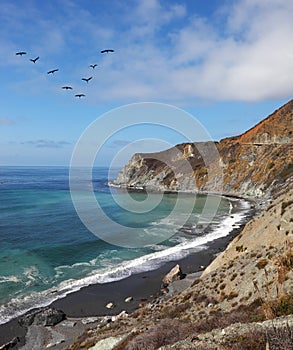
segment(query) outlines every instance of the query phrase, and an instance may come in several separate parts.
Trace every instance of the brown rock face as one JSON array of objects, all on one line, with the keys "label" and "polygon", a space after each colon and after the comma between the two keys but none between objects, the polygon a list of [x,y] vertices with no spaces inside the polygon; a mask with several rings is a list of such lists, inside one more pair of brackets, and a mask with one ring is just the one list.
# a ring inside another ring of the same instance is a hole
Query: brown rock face
[{"label": "brown rock face", "polygon": [[209,142],[184,143],[162,152],[154,153],[145,153],[135,154],[121,171],[115,183],[121,187],[134,188],[144,188],[162,191],[178,191],[222,193],[234,195],[261,197],[267,194],[285,189],[292,179],[293,167],[293,99],[242,135],[224,139],[217,143]]},{"label": "brown rock face", "polygon": [[164,286],[166,286],[170,284],[172,282],[182,279],[184,276],[179,265],[177,264],[175,267],[170,270],[168,274],[166,274],[162,280]]}]

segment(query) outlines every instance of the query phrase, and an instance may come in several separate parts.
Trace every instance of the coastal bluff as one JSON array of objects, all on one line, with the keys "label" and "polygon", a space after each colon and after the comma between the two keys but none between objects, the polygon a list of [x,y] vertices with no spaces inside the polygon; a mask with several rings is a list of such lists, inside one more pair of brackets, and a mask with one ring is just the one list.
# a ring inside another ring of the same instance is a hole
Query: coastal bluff
[{"label": "coastal bluff", "polygon": [[[173,278],[166,282],[169,293],[157,295],[155,299],[142,298],[134,311],[112,314],[116,310],[111,308],[111,314],[103,317],[69,317],[55,326],[43,327],[34,325],[28,329],[24,349],[32,349],[36,339],[43,344],[37,349],[76,350],[86,349],[95,350],[169,350],[173,349],[200,350],[238,350],[279,349],[288,350],[293,348],[293,296],[292,292],[293,278],[293,156],[292,152],[293,134],[293,99],[285,105],[240,136],[227,138],[215,143],[209,142],[187,143],[178,145],[168,150],[156,153],[135,154],[121,171],[114,185],[131,190],[144,189],[158,191],[177,191],[213,193],[252,198],[255,204],[254,217],[249,220],[222,252],[214,251],[211,261],[181,279],[185,271],[178,266],[173,267]],[[121,302],[130,305],[137,296],[127,291]],[[3,346],[18,348],[17,337]],[[158,283],[144,275],[141,280],[151,283]],[[214,157],[215,146],[219,157]],[[109,310],[105,304],[105,314]]]},{"label": "coastal bluff", "polygon": [[144,305],[122,320],[100,325],[83,333],[68,350],[86,349],[129,350],[152,349],[169,350],[173,349],[200,350],[239,350],[292,349],[293,307],[292,283],[293,279],[293,257],[292,253],[293,235],[293,188],[288,188],[286,192],[271,201],[269,206],[247,223],[242,231],[228,246],[204,271],[200,277],[195,277],[191,285],[177,294],[167,295]]},{"label": "coastal bluff", "polygon": [[[255,215],[244,227],[223,252],[218,255],[205,269],[200,277],[195,278],[191,285],[177,294],[163,297],[138,309],[121,322],[100,326],[83,334],[70,349],[80,349],[90,344],[95,345],[89,349],[99,349],[101,345],[108,341],[116,341],[115,345],[106,347],[112,350],[159,349],[235,350],[254,349],[291,349],[293,345],[293,301],[292,297],[293,265],[292,245],[293,241],[293,154],[292,150],[293,134],[293,102],[292,100],[246,132],[239,136],[227,138],[215,143],[219,157],[209,159],[209,169],[203,159],[210,149],[212,143],[183,143],[163,152],[143,154],[135,154],[121,171],[114,184],[127,189],[148,189],[156,191],[175,191],[221,193],[254,199],[258,209]],[[217,182],[222,179],[223,187],[219,188]],[[184,165],[186,159],[189,166]]]},{"label": "coastal bluff", "polygon": [[205,142],[183,143],[164,151],[153,153],[136,153],[120,172],[113,184],[117,186],[132,189],[142,189],[158,191],[173,191],[215,193],[247,197],[269,197],[272,193],[273,197],[283,188],[293,172],[293,100],[290,101],[249,130],[238,136],[226,138],[218,142]]}]

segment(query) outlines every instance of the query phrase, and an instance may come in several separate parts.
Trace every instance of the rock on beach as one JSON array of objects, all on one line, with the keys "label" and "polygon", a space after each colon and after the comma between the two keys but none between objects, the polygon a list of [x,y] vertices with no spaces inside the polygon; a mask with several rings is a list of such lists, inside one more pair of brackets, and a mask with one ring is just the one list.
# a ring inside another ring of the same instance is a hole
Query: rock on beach
[{"label": "rock on beach", "polygon": [[173,268],[164,276],[162,280],[163,284],[164,287],[168,286],[171,283],[175,281],[183,279],[185,276],[182,272],[182,271],[178,263],[174,268]]}]

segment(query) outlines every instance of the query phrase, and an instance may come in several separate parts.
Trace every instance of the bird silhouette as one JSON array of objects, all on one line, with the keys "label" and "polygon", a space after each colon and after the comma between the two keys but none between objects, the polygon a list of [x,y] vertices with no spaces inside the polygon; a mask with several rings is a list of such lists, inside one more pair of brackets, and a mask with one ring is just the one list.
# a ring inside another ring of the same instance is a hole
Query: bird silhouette
[{"label": "bird silhouette", "polygon": [[114,50],[112,49],[104,49],[106,50],[102,50],[101,53],[107,53],[114,52]]},{"label": "bird silhouette", "polygon": [[36,63],[37,60],[39,60],[39,56],[34,59],[30,59],[31,62]]},{"label": "bird silhouette", "polygon": [[92,78],[92,76],[88,78],[82,78],[82,80],[87,82],[88,83]]},{"label": "bird silhouette", "polygon": [[48,71],[47,74],[53,74],[59,70],[60,69],[55,69]]},{"label": "bird silhouette", "polygon": [[26,52],[22,51],[18,52],[15,54],[21,56],[26,54]]},{"label": "bird silhouette", "polygon": [[98,65],[96,64],[91,64],[90,67],[94,69],[96,69],[94,68]]},{"label": "bird silhouette", "polygon": [[63,86],[62,89],[68,90],[72,90],[73,88],[70,86]]},{"label": "bird silhouette", "polygon": [[85,94],[77,94],[74,96],[80,98],[85,96]]}]

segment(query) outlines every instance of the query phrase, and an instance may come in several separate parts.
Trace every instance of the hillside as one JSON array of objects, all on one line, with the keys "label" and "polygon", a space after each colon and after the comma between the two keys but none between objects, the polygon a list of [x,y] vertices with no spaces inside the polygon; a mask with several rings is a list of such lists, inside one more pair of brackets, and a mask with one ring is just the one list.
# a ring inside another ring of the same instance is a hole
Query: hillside
[{"label": "hillside", "polygon": [[[293,286],[293,175],[292,143],[293,119],[293,101],[291,101],[242,135],[222,140],[216,144],[219,155],[217,159],[212,156],[208,160],[208,168],[202,158],[207,159],[212,147],[211,143],[196,143],[182,144],[163,152],[148,154],[135,154],[120,173],[115,183],[126,188],[145,188],[155,190],[218,192],[243,196],[260,197],[259,203],[265,200],[266,204],[233,240],[228,246],[204,271],[200,277],[193,277],[191,285],[175,295],[170,293],[151,303],[146,304],[130,315],[85,332],[70,349],[107,349],[120,350],[159,349],[218,350],[279,349],[288,350],[293,348]],[[218,187],[217,181],[223,177],[223,188]]]},{"label": "hillside", "polygon": [[222,193],[255,199],[257,210],[255,215],[229,244],[225,251],[214,257],[213,261],[201,273],[189,274],[186,278],[168,285],[169,292],[161,295],[150,302],[142,298],[138,309],[128,315],[124,310],[119,315],[85,319],[68,318],[67,323],[41,329],[29,328],[27,349],[34,345],[36,339],[58,350],[76,350],[80,349],[101,350],[169,350],[173,349],[206,350],[291,350],[293,346],[293,208],[293,99],[242,135],[224,139],[215,144],[211,142],[184,143],[163,152],[134,155],[118,176],[115,185],[135,190],[142,187],[156,191],[177,191]]},{"label": "hillside", "polygon": [[281,190],[291,176],[293,171],[293,99],[251,129],[239,136],[224,139],[217,143],[207,142],[186,143],[178,145],[168,150],[155,153],[136,153],[121,171],[114,183],[119,186],[129,188],[144,188],[152,190],[169,191],[206,192],[232,194],[230,195],[260,197],[268,196],[274,188],[274,192]]},{"label": "hillside", "polygon": [[248,223],[240,234],[229,245],[205,270],[201,277],[193,281],[192,285],[177,295],[162,297],[154,303],[147,304],[128,316],[87,331],[80,337],[70,349],[82,349],[89,348],[93,350],[101,349],[128,350],[157,349],[162,346],[162,350],[173,349],[222,350],[267,349],[266,342],[270,344],[269,349],[288,350],[292,348],[293,304],[292,284],[293,280],[293,256],[292,252],[293,238],[293,188],[273,201],[269,207]]}]

